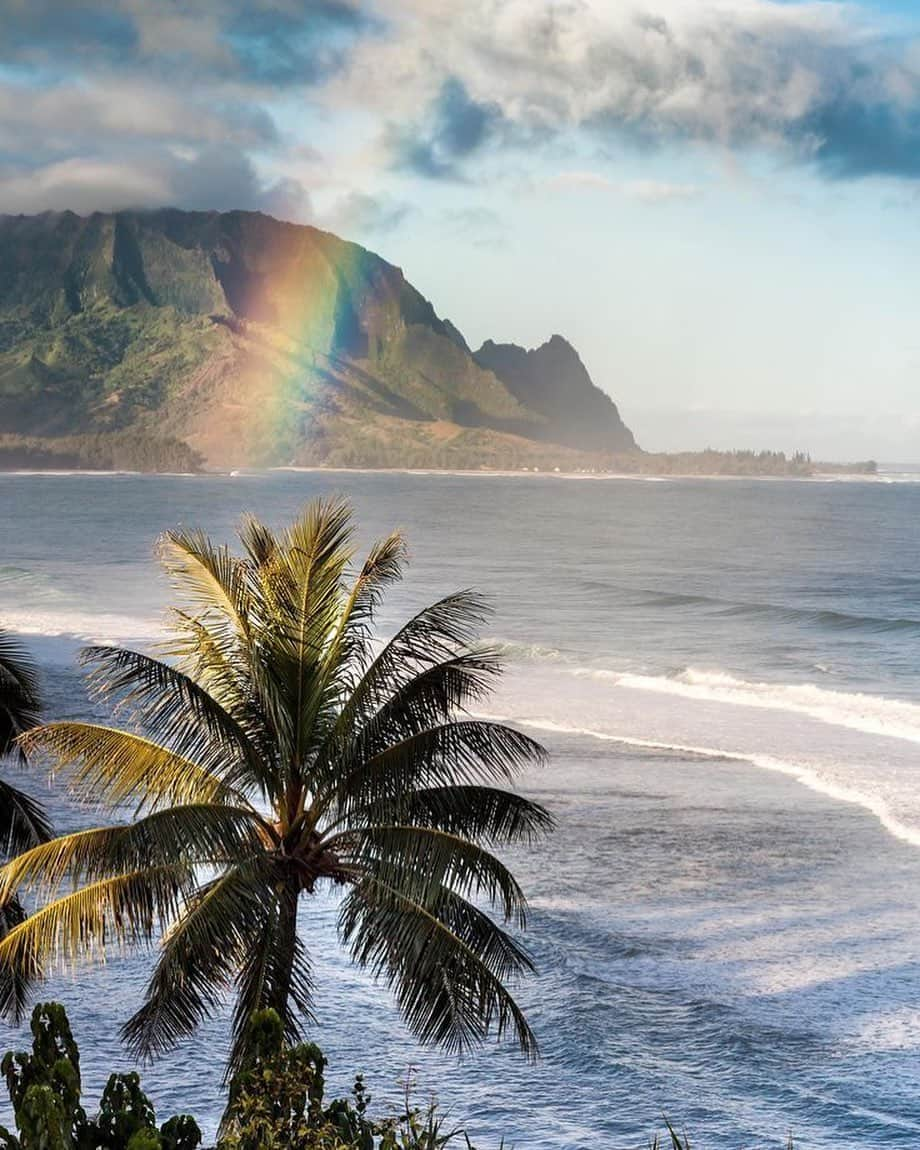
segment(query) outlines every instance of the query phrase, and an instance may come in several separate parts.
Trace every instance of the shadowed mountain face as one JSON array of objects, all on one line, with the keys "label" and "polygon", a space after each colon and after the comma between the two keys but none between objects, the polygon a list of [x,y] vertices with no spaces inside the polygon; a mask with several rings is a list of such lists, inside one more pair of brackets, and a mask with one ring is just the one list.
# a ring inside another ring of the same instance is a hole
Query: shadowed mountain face
[{"label": "shadowed mountain face", "polygon": [[576,351],[562,336],[554,335],[539,348],[529,351],[513,344],[497,344],[488,339],[474,356],[478,364],[501,380],[520,403],[546,420],[538,434],[542,437],[583,450],[602,452],[637,451],[634,436],[621,420],[617,407],[608,395],[595,386]]},{"label": "shadowed mountain face", "polygon": [[575,352],[558,336],[533,353],[487,343],[474,357],[460,332],[405,280],[402,271],[368,251],[317,229],[284,223],[256,213],[199,213],[170,211],[106,214],[49,213],[32,217],[0,217],[0,435],[51,437],[116,433],[166,437],[186,443],[212,465],[325,464],[348,466],[517,466],[540,463],[578,465],[581,454],[636,449],[612,402],[592,384]]}]

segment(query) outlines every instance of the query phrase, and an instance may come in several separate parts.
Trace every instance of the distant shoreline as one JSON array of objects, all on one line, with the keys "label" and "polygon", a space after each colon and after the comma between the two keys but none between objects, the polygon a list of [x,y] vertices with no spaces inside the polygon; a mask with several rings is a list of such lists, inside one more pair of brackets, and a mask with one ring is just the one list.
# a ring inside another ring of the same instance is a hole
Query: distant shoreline
[{"label": "distant shoreline", "polygon": [[891,476],[884,473],[852,470],[819,470],[807,475],[674,472],[664,473],[567,471],[551,469],[419,468],[394,468],[303,466],[286,465],[266,468],[235,468],[203,470],[195,472],[134,470],[126,469],[0,468],[0,477],[48,477],[65,478],[78,476],[102,478],[112,477],[235,478],[272,474],[353,474],[499,478],[554,479],[558,480],[667,482],[691,479],[713,481],[743,481],[848,482],[891,483]]}]

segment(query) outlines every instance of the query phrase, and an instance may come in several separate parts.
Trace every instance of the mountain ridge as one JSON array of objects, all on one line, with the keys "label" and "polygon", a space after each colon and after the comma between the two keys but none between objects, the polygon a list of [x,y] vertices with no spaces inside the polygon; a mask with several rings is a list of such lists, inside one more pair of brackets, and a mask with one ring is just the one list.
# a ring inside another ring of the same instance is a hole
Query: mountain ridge
[{"label": "mountain ridge", "polygon": [[558,335],[532,352],[494,353],[515,346],[487,343],[474,354],[461,332],[408,281],[401,269],[365,248],[318,229],[248,212],[159,211],[0,217],[0,434],[47,438],[130,433],[184,444],[209,466],[323,465],[344,466],[579,466],[619,452],[639,450],[612,400],[595,387],[574,349]]}]

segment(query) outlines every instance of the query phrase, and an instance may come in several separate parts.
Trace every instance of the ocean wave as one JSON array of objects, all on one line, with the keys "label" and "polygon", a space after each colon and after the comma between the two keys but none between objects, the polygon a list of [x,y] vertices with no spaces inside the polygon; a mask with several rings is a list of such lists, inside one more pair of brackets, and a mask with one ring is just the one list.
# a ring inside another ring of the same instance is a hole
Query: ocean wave
[{"label": "ocean wave", "polygon": [[643,588],[637,590],[646,603],[664,608],[701,607],[720,618],[733,619],[757,619],[794,624],[809,624],[826,630],[849,631],[863,631],[874,634],[909,632],[920,634],[920,618],[878,615],[824,608],[812,608],[773,603],[727,599],[699,594],[661,591]]},{"label": "ocean wave", "polygon": [[722,617],[731,618],[760,618],[792,623],[809,623],[823,628],[844,631],[862,631],[875,634],[884,634],[900,632],[909,632],[920,634],[920,619],[859,614],[830,609],[816,609],[789,607],[772,604],[737,603],[728,605],[717,613]]},{"label": "ocean wave", "polygon": [[556,662],[565,660],[567,657],[564,652],[556,648],[543,646],[538,644],[530,644],[497,638],[486,638],[484,644],[510,660],[532,662]]},{"label": "ocean wave", "polygon": [[111,613],[99,614],[74,611],[36,611],[3,609],[3,627],[24,636],[35,636],[51,639],[108,644],[151,643],[163,637],[164,629],[161,622],[154,618]]},{"label": "ocean wave", "polygon": [[0,585],[13,584],[18,584],[33,580],[35,576],[29,569],[12,565],[6,565],[0,564]]},{"label": "ocean wave", "polygon": [[713,702],[801,714],[828,724],[866,733],[920,743],[920,705],[883,696],[834,690],[808,683],[788,684],[744,680],[721,671],[711,671],[690,667],[668,676],[654,676],[581,667],[572,669],[572,674],[611,682],[620,687],[675,696],[698,701]]},{"label": "ocean wave", "polygon": [[590,738],[599,741],[709,760],[744,763],[791,777],[812,790],[836,801],[858,806],[870,812],[891,835],[916,847],[920,847],[920,827],[911,825],[896,816],[882,797],[865,789],[828,778],[812,764],[756,752],[731,751],[711,746],[650,739],[563,723],[547,718],[536,717],[490,716],[522,727],[554,733]]}]

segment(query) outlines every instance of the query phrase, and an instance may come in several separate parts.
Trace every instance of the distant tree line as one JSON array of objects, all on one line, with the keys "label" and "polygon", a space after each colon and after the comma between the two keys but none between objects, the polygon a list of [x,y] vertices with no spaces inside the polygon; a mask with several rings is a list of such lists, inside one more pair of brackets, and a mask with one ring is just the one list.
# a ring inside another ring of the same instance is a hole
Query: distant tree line
[{"label": "distant tree line", "polygon": [[723,451],[708,448],[702,451],[670,453],[628,452],[613,454],[589,453],[527,441],[499,442],[467,432],[441,443],[360,438],[347,442],[313,439],[293,461],[303,466],[318,465],[347,468],[528,470],[649,475],[763,477],[810,477],[821,471],[855,474],[874,474],[878,468],[874,460],[845,464],[815,463],[807,452],[796,452],[739,450]]},{"label": "distant tree line", "polygon": [[137,430],[122,431],[57,437],[34,437],[11,434],[0,434],[0,470],[125,470],[147,472],[198,472],[203,464],[200,455],[182,441],[171,437],[161,437]]}]

